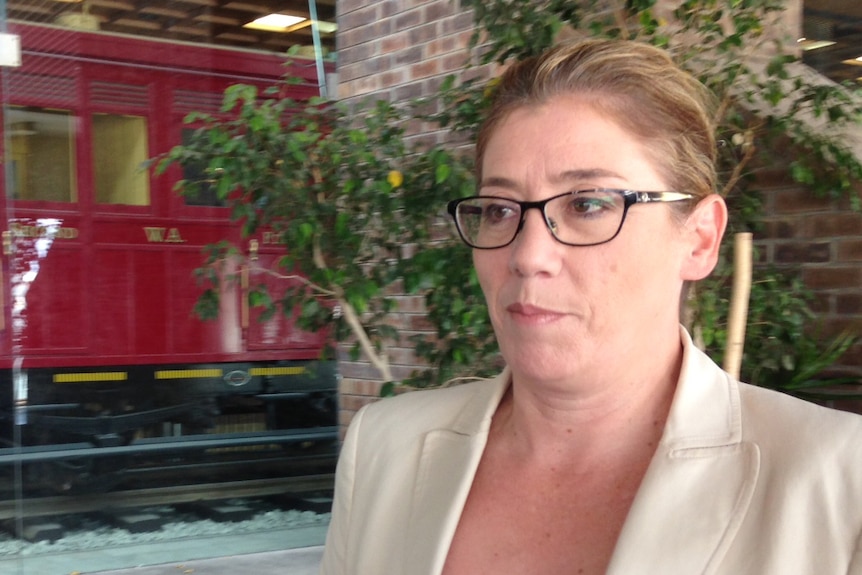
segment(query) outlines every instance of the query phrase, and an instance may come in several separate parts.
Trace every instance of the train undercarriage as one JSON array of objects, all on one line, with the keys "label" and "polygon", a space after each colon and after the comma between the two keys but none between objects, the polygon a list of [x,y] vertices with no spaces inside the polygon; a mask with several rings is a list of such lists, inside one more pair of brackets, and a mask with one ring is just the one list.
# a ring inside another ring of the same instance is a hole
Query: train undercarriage
[{"label": "train undercarriage", "polygon": [[[101,491],[278,476],[333,472],[338,445],[337,382],[332,362],[283,362],[264,365],[228,364],[99,370],[33,370],[25,374],[4,373],[4,382],[16,381],[17,394],[15,404],[7,402],[14,394],[2,392],[5,404],[0,403],[0,478],[9,487],[19,478],[28,495]],[[22,397],[22,377],[26,380]]]}]

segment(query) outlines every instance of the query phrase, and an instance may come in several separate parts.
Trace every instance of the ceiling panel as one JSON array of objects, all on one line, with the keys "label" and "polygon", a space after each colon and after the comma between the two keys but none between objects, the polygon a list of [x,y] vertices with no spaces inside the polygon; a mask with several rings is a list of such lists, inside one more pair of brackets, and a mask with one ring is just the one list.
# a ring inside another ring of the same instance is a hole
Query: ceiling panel
[{"label": "ceiling panel", "polygon": [[[309,20],[294,27],[288,32],[273,32],[247,29],[243,25],[260,16],[276,13],[300,16],[310,18],[309,2],[302,0],[82,0],[76,1],[52,0],[8,0],[6,4],[8,18],[32,23],[55,24],[118,33],[157,37],[162,39],[208,43],[220,45],[281,52],[293,45],[313,46],[313,33]],[[335,23],[335,0],[316,0],[316,9],[319,21]],[[335,48],[335,31],[320,31],[321,46],[330,53]]]}]

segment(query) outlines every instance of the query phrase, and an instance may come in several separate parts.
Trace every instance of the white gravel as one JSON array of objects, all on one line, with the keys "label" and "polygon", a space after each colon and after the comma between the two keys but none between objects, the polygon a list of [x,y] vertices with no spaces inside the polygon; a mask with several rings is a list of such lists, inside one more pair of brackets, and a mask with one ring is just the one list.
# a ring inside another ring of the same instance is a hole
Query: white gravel
[{"label": "white gravel", "polygon": [[236,522],[218,522],[208,519],[167,523],[156,531],[141,533],[131,533],[125,529],[105,526],[101,524],[84,524],[79,528],[68,532],[66,536],[53,542],[47,541],[31,543],[17,539],[8,534],[0,533],[0,559],[13,555],[30,556],[46,553],[52,553],[101,549],[121,546],[225,535],[239,535],[312,526],[324,526],[329,523],[330,513],[317,514],[309,511],[285,510],[273,510],[260,513],[248,520]]}]

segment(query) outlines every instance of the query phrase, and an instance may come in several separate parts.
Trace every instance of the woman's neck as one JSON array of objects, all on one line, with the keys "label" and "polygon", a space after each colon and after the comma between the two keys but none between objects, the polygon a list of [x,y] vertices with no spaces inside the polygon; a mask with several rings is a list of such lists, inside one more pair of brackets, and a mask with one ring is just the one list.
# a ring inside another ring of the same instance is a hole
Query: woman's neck
[{"label": "woman's neck", "polygon": [[560,458],[588,461],[595,457],[630,456],[633,452],[654,451],[664,427],[678,379],[682,353],[679,347],[678,352],[639,370],[626,369],[626,373],[616,373],[609,369],[604,377],[581,381],[547,383],[521,380],[514,372],[512,386],[495,414],[492,432],[501,433],[498,437],[508,443],[516,456],[552,460]]}]

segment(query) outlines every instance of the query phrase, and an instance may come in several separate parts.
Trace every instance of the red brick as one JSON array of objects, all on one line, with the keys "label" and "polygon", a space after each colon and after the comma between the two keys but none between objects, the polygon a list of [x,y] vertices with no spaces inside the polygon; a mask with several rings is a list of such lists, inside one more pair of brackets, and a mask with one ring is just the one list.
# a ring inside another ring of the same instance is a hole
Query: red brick
[{"label": "red brick", "polygon": [[770,238],[787,239],[802,237],[801,224],[804,223],[795,219],[786,219],[766,221],[763,235]]},{"label": "red brick", "polygon": [[422,97],[424,94],[421,83],[416,82],[407,84],[403,84],[395,88],[394,97],[395,101],[402,101],[413,100]]},{"label": "red brick", "polygon": [[367,398],[369,396],[361,396],[342,394],[340,401],[340,408],[349,411],[358,411],[362,407],[368,403]]},{"label": "red brick", "polygon": [[439,59],[433,59],[415,64],[410,68],[410,78],[413,79],[423,78],[437,74],[441,71]]},{"label": "red brick", "polygon": [[380,44],[380,49],[382,53],[390,53],[402,50],[409,46],[408,36],[406,32],[404,33],[398,33],[381,39]]},{"label": "red brick", "polygon": [[822,325],[821,334],[824,339],[834,338],[846,333],[862,335],[862,316],[835,316],[831,317],[826,317],[822,318]]},{"label": "red brick", "polygon": [[837,260],[841,262],[862,261],[862,230],[857,234],[858,239],[839,240],[837,244]]},{"label": "red brick", "polygon": [[389,88],[400,85],[402,84],[405,77],[405,72],[401,69],[390,71],[383,73],[380,77],[380,85],[385,88]]},{"label": "red brick", "polygon": [[413,295],[408,296],[402,296],[394,298],[396,301],[397,311],[403,313],[425,313],[425,301],[423,296]]},{"label": "red brick", "polygon": [[803,281],[810,289],[834,289],[849,288],[858,289],[862,281],[862,267],[811,267],[803,270]]},{"label": "red brick", "polygon": [[386,352],[391,365],[406,366],[413,368],[420,365],[421,363],[417,357],[414,349],[410,349],[399,347],[389,347]]},{"label": "red brick", "polygon": [[356,63],[373,57],[378,52],[378,47],[375,43],[365,42],[356,45],[347,50],[345,50],[339,54],[339,72],[342,71],[343,66]]},{"label": "red brick", "polygon": [[429,42],[438,37],[437,26],[436,21],[412,28],[409,33],[410,42],[415,45],[424,44]]},{"label": "red brick", "polygon": [[850,294],[839,294],[835,296],[835,311],[839,314],[851,314],[862,315],[862,293],[854,293]]},{"label": "red brick", "polygon": [[389,17],[394,16],[400,13],[404,10],[404,3],[400,0],[386,0],[380,3],[381,17]]},{"label": "red brick", "polygon": [[793,243],[786,243],[776,244],[774,250],[774,262],[778,264],[793,263],[826,263],[830,261],[831,257],[831,244],[826,242],[810,243],[791,242]]},{"label": "red brick", "polygon": [[847,366],[856,366],[854,367],[848,367],[847,370],[851,373],[857,375],[862,379],[862,341],[859,341],[847,351],[841,359],[842,363]]},{"label": "red brick", "polygon": [[[342,392],[350,395],[373,396],[379,396],[380,388],[382,384],[379,378],[375,380],[367,379],[359,379],[347,377],[343,377],[341,388]],[[346,364],[342,364],[342,375]]]},{"label": "red brick", "polygon": [[[358,361],[340,361],[339,364],[341,373],[343,377],[354,379],[360,381],[370,380],[370,381],[383,379],[380,371],[369,363],[365,357],[361,356]],[[358,390],[359,393],[365,393],[364,391]]]},{"label": "red brick", "polygon": [[467,62],[467,54],[459,51],[453,54],[450,54],[443,57],[442,69],[446,72],[454,72],[464,67]]},{"label": "red brick", "polygon": [[376,2],[372,2],[353,10],[340,14],[338,21],[340,28],[348,30],[359,29],[369,23],[377,22],[380,18],[378,6]]},{"label": "red brick", "polygon": [[856,213],[829,213],[825,214],[815,214],[805,218],[812,237],[826,237],[849,236],[859,237],[862,232],[862,214]]},{"label": "red brick", "polygon": [[835,296],[832,294],[821,292],[817,292],[813,295],[813,299],[809,305],[812,311],[818,314],[827,314],[833,312],[834,306]]},{"label": "red brick", "polygon": [[394,22],[394,30],[405,30],[422,24],[422,15],[420,10],[411,10],[402,13],[393,18]]},{"label": "red brick", "polygon": [[378,74],[390,68],[389,56],[377,57],[367,59],[361,62],[361,67],[362,75],[369,75]]},{"label": "red brick", "polygon": [[395,65],[414,64],[419,63],[423,61],[423,52],[421,46],[412,46],[406,49],[401,50],[392,54],[392,60]]},{"label": "red brick", "polygon": [[343,53],[349,50],[353,47],[366,41],[366,39],[361,35],[359,30],[353,29],[344,29],[342,24],[339,23],[339,31],[336,39],[339,59],[343,57]]},{"label": "red brick", "polygon": [[779,192],[775,192],[773,197],[774,209],[777,214],[794,213],[813,213],[831,210],[828,201],[814,197],[810,191],[802,189],[792,189]]},{"label": "red brick", "polygon": [[755,187],[759,189],[769,189],[779,187],[798,186],[798,183],[793,180],[786,166],[779,166],[760,168],[755,171]]},{"label": "red brick", "polygon": [[[340,15],[354,11],[363,7],[368,3],[368,0],[339,0],[335,3],[337,14]],[[397,3],[400,0],[390,0],[388,1]]]},{"label": "red brick", "polygon": [[453,10],[459,8],[455,3],[450,0],[438,1],[425,2],[423,10],[424,16],[424,20],[427,22],[438,22],[451,15]]}]

